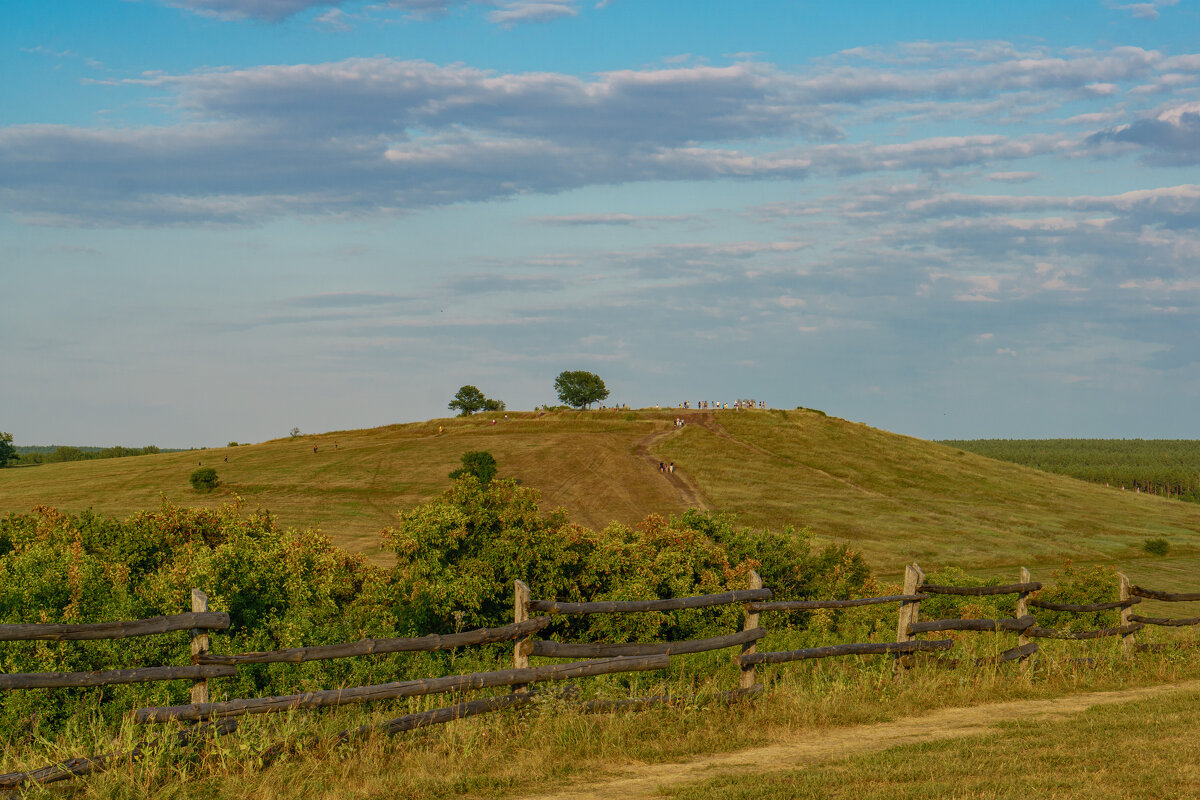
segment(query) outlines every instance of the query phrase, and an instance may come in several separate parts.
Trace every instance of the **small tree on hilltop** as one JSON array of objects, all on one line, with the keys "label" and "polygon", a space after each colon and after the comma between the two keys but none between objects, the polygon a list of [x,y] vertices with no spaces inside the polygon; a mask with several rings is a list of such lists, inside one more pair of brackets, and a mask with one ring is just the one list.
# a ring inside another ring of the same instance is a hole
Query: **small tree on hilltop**
[{"label": "small tree on hilltop", "polygon": [[463,385],[458,391],[448,405],[450,409],[459,411],[459,416],[469,416],[479,411],[501,411],[505,409],[505,404],[501,401],[488,398],[476,387],[472,385]]},{"label": "small tree on hilltop", "polygon": [[14,461],[20,457],[13,444],[13,434],[5,432],[0,432],[0,468],[5,467],[9,461]]},{"label": "small tree on hilltop", "polygon": [[461,456],[462,467],[453,471],[448,475],[453,480],[467,475],[471,475],[477,478],[481,484],[487,485],[497,473],[497,465],[493,456],[488,451],[468,451]]},{"label": "small tree on hilltop", "polygon": [[201,492],[208,492],[213,490],[219,483],[218,475],[214,468],[210,467],[203,467],[194,471],[190,477],[190,482],[195,490]]},{"label": "small tree on hilltop", "polygon": [[600,377],[593,373],[585,371],[564,371],[558,375],[554,384],[559,400],[565,404],[579,409],[586,408],[592,403],[606,399],[609,395],[609,391]]}]

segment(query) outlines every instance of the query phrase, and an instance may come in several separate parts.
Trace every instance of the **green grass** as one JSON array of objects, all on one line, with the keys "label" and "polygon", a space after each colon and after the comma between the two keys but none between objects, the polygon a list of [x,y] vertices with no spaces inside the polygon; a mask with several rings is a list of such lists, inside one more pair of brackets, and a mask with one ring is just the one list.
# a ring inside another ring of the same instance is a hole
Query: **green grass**
[{"label": "green grass", "polygon": [[1092,708],[1066,720],[1048,722],[1034,719],[1000,723],[1000,732],[952,740],[899,746],[880,752],[792,771],[754,775],[735,774],[714,778],[671,793],[674,800],[800,800],[804,798],[836,800],[915,800],[1054,797],[1063,800],[1091,800],[1098,797],[1145,798],[1200,798],[1200,739],[1193,734],[1200,724],[1200,691],[1173,695],[1168,705],[1156,699]]},{"label": "green grass", "polygon": [[[808,411],[685,412],[691,424],[676,432],[671,424],[678,411],[615,411],[491,414],[277,440],[254,445],[0,471],[0,512],[29,510],[36,504],[122,515],[158,505],[160,496],[180,504],[213,505],[241,496],[249,506],[271,510],[286,526],[319,527],[347,550],[377,554],[379,531],[390,523],[396,510],[429,500],[444,489],[463,452],[484,449],[496,456],[502,477],[514,477],[543,492],[543,507],[564,506],[575,522],[598,528],[613,520],[632,524],[649,513],[674,514],[691,505],[691,498],[656,471],[657,459],[676,462],[678,477],[691,482],[708,508],[735,513],[743,525],[809,527],[824,541],[850,541],[883,575],[897,574],[905,562],[1013,572],[1022,565],[1044,574],[1068,557],[1080,562],[1116,562],[1132,571],[1165,572],[1200,555],[1200,505],[1105,488]],[[199,464],[216,467],[223,485],[207,496],[193,492],[186,479]],[[1148,538],[1165,538],[1171,546],[1167,558],[1149,555],[1141,547]]]},{"label": "green grass", "polygon": [[[1141,654],[1131,662],[1117,657],[1115,642],[1077,643],[1047,653],[1030,671],[1013,664],[998,667],[946,669],[939,661],[921,661],[898,682],[892,679],[890,658],[837,659],[771,667],[759,674],[769,688],[759,700],[732,706],[701,702],[635,713],[585,714],[561,700],[549,699],[529,709],[466,720],[392,737],[375,736],[339,748],[328,745],[328,735],[338,730],[456,701],[446,695],[332,711],[243,718],[241,731],[206,748],[182,751],[168,746],[148,758],[72,784],[67,796],[94,798],[287,798],[404,797],[419,800],[461,796],[499,798],[546,791],[573,781],[594,781],[638,765],[670,763],[698,755],[823,736],[834,729],[898,720],[943,708],[1056,697],[1079,692],[1173,683],[1200,678],[1200,661],[1190,632],[1170,637],[1192,643],[1193,649]],[[147,731],[126,725],[111,742],[112,732],[81,720],[75,729],[49,742],[35,737],[0,752],[0,772],[35,767],[56,759],[129,747]],[[637,694],[714,692],[729,688],[734,677],[727,659],[713,654],[696,659],[682,658],[670,673],[641,675],[637,685],[622,690]],[[1195,719],[1189,715],[1161,715],[1161,740],[1173,731],[1181,740],[1194,741]],[[295,751],[264,769],[255,751],[282,739],[297,744]],[[1106,768],[1114,768],[1151,742],[1134,731],[1129,750],[1112,745]],[[773,779],[756,776],[750,782],[734,777],[716,786],[720,792],[774,786]],[[1068,760],[1068,776],[1061,767],[1047,773],[1062,781],[1086,778],[1087,764]],[[964,645],[971,654],[999,646],[1001,637],[975,636]],[[597,689],[611,692],[619,679],[580,682],[585,697]],[[60,788],[30,791],[30,798],[62,797]],[[1082,655],[1096,656],[1095,666],[1079,667],[1070,658]],[[1066,744],[1055,752],[1069,754],[1073,733],[1054,731]],[[779,785],[763,798],[789,796],[786,778]]]}]

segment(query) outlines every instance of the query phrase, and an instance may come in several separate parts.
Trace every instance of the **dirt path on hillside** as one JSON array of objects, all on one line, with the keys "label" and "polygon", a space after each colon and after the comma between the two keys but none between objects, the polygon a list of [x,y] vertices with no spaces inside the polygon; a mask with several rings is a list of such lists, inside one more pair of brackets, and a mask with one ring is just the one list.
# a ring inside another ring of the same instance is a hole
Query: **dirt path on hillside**
[{"label": "dirt path on hillside", "polygon": [[1057,719],[1080,713],[1091,707],[1129,702],[1177,692],[1200,691],[1200,680],[1178,684],[1089,693],[1045,700],[1026,700],[963,708],[949,708],[890,722],[800,733],[792,740],[761,747],[702,757],[679,763],[631,766],[618,770],[613,777],[602,782],[582,782],[550,794],[527,796],[521,800],[582,800],[662,798],[662,791],[728,773],[752,774],[791,769],[810,764],[840,760],[858,754],[883,750],[903,744],[943,740],[988,733],[994,730],[1000,722],[1022,719]]},{"label": "dirt path on hillside", "polygon": [[[675,472],[661,474],[678,492],[683,503],[687,507],[707,511],[711,508],[695,481],[688,475],[677,468]],[[648,436],[639,441],[636,446],[636,453],[657,470],[660,460],[651,454],[651,449],[664,439],[677,434],[679,429],[673,429],[655,433]]]},{"label": "dirt path on hillside", "polygon": [[[712,412],[693,412],[684,416],[688,424],[701,427],[721,439],[771,459],[780,461],[788,465],[816,473],[830,480],[844,485],[868,496],[884,497],[884,495],[810,465],[801,463],[736,438],[727,431],[715,418]],[[678,474],[667,476],[680,492],[687,504],[708,511],[708,506],[703,503],[703,496],[695,482],[689,478],[674,479],[680,475]],[[677,429],[652,434],[638,443],[636,452],[657,468],[658,460],[650,454],[650,449],[661,440],[678,433]]]}]

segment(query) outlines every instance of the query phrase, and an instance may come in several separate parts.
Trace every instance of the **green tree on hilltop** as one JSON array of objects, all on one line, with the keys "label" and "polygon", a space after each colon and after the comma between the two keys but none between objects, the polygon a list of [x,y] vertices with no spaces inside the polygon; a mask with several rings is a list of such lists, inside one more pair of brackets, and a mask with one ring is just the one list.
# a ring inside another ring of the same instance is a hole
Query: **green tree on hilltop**
[{"label": "green tree on hilltop", "polygon": [[593,373],[585,371],[564,371],[558,375],[554,384],[559,400],[565,404],[579,409],[586,408],[592,403],[606,399],[609,395],[609,391],[600,377]]},{"label": "green tree on hilltop", "polygon": [[459,411],[459,416],[469,416],[479,411],[501,411],[505,410],[505,404],[501,401],[488,398],[476,387],[472,385],[463,385],[458,391],[448,405],[450,409]]}]

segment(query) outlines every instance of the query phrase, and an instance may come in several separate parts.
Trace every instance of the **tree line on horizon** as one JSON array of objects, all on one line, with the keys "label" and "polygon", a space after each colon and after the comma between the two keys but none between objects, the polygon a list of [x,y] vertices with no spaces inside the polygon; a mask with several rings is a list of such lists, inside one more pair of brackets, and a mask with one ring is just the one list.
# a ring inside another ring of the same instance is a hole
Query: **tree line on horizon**
[{"label": "tree line on horizon", "polygon": [[165,451],[154,445],[136,448],[122,446],[100,447],[54,445],[50,446],[12,446],[12,454],[4,461],[13,461],[26,465],[31,465],[116,458],[155,454]]}]

